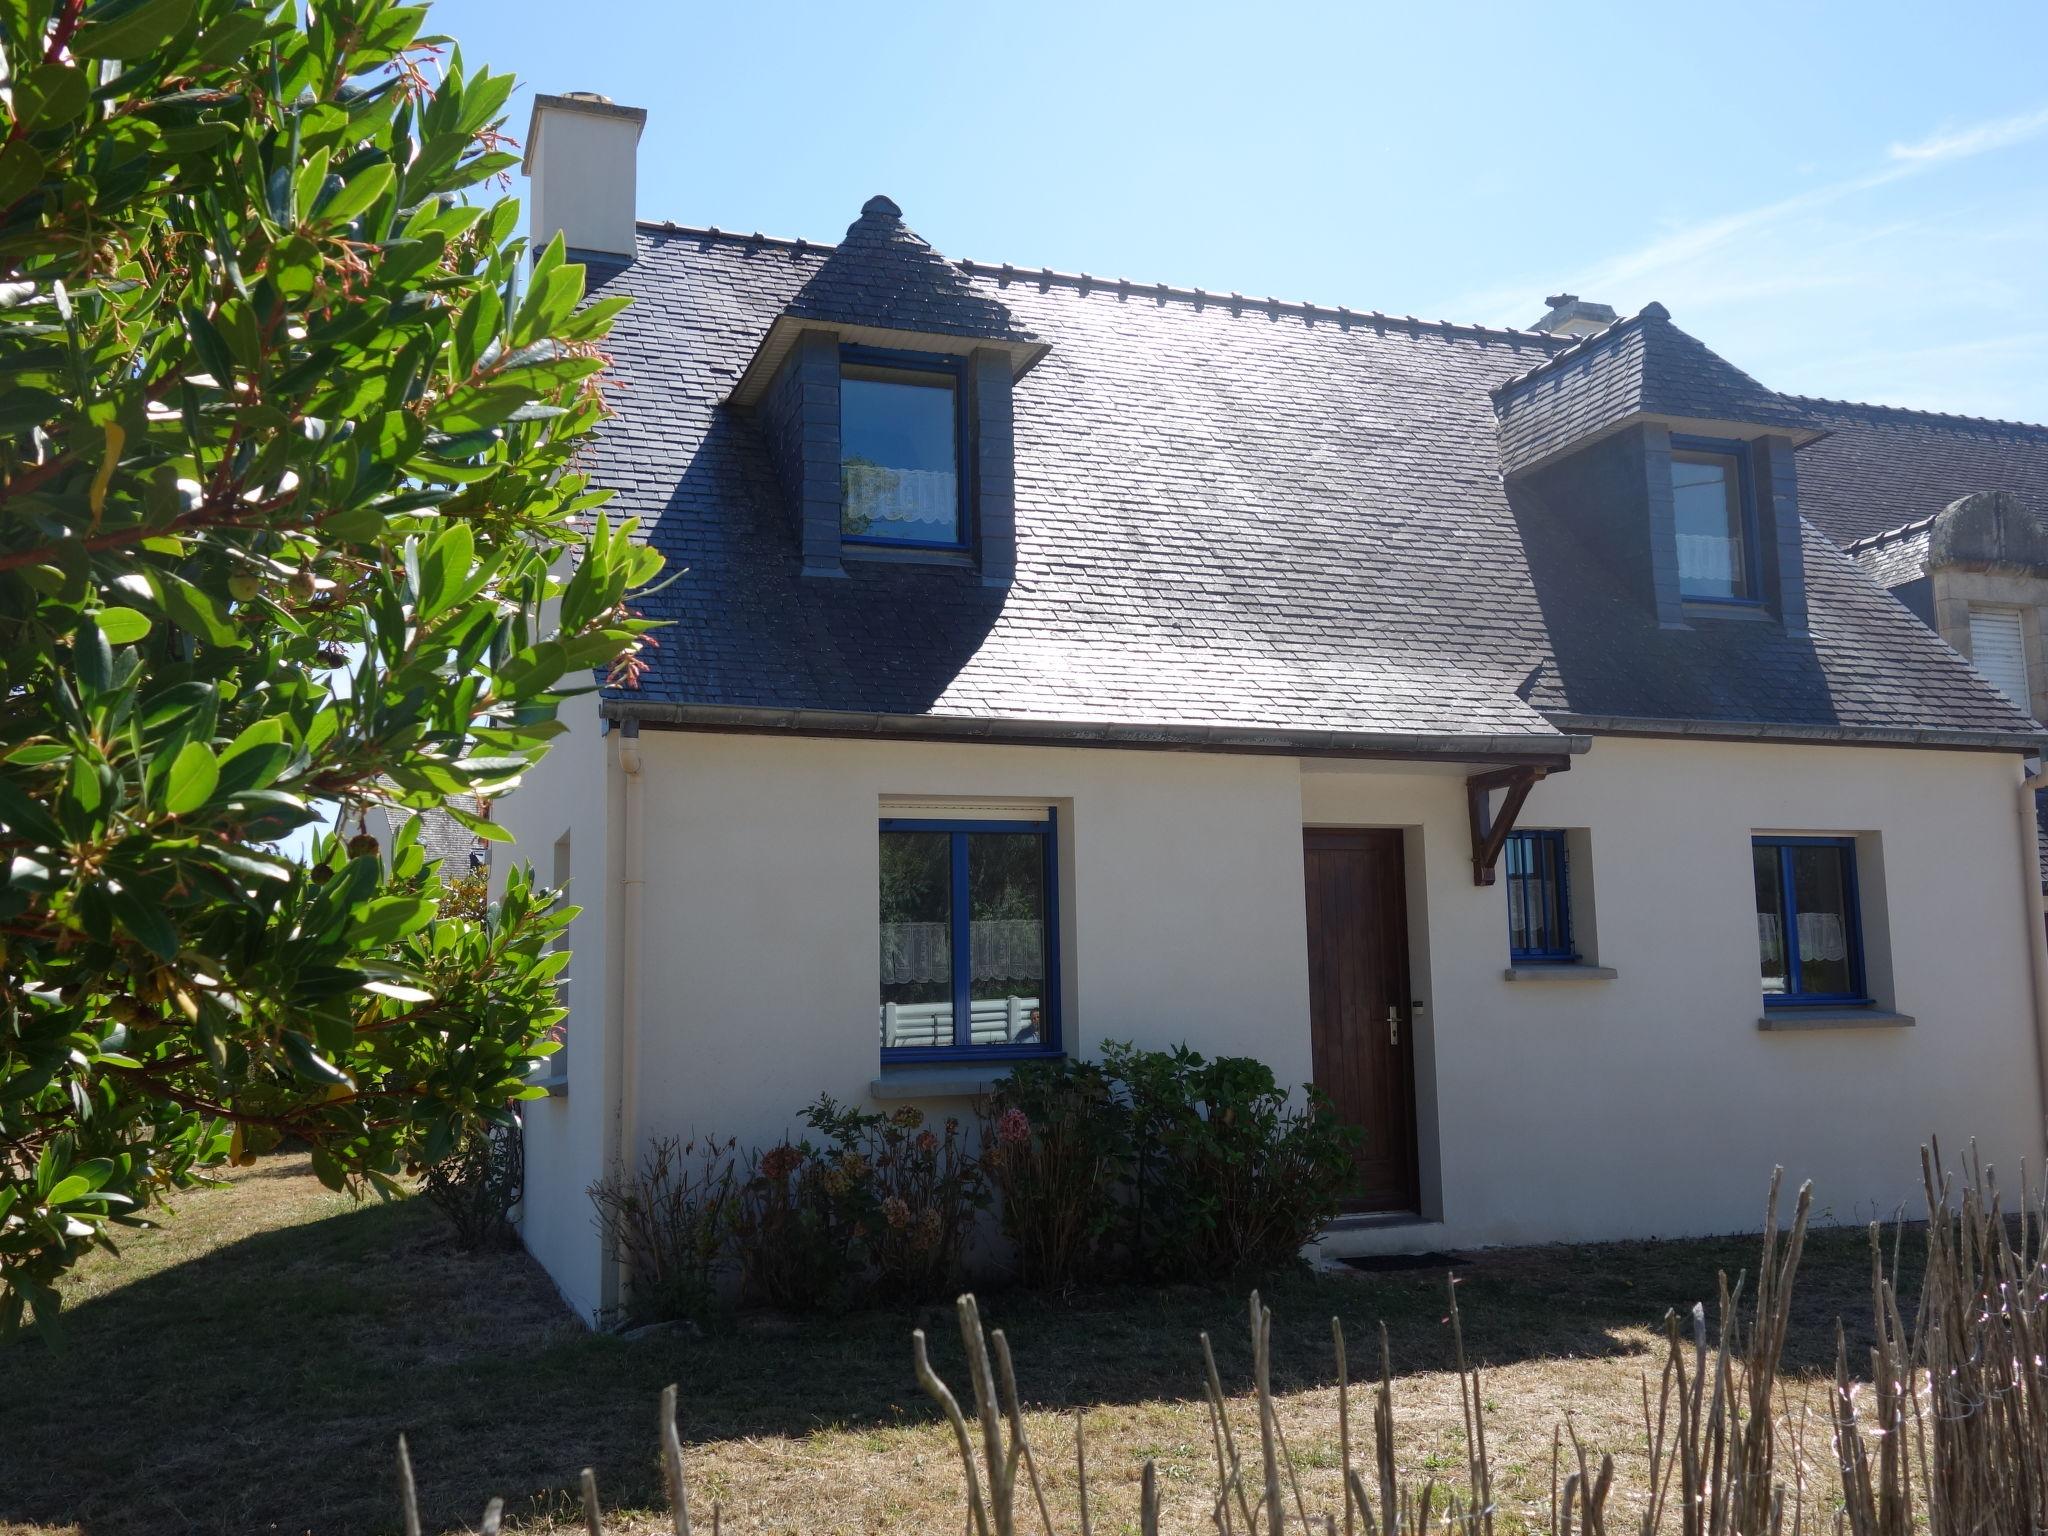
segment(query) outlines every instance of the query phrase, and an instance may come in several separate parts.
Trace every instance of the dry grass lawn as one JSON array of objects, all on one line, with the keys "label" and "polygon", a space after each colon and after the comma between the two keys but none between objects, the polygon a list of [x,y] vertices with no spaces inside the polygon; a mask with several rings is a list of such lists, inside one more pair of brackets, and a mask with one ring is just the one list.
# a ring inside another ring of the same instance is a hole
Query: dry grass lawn
[{"label": "dry grass lawn", "polygon": [[[508,1523],[540,1531],[572,1524],[577,1471],[593,1465],[619,1531],[659,1530],[655,1419],[659,1388],[678,1382],[692,1495],[735,1532],[946,1532],[960,1529],[959,1477],[948,1434],[912,1378],[908,1332],[923,1323],[940,1370],[964,1392],[965,1373],[950,1310],[850,1316],[776,1327],[743,1319],[699,1337],[595,1338],[568,1319],[544,1276],[523,1254],[460,1254],[426,1203],[357,1206],[318,1187],[301,1156],[277,1156],[237,1175],[231,1187],[184,1196],[174,1220],[89,1263],[71,1283],[68,1337],[59,1348],[31,1338],[0,1350],[0,1533],[366,1532],[396,1529],[392,1444],[408,1435],[429,1528],[473,1530],[490,1494],[506,1497]],[[1568,1415],[1588,1445],[1618,1453],[1622,1490],[1608,1516],[1633,1508],[1628,1475],[1640,1459],[1642,1382],[1665,1308],[1714,1295],[1716,1273],[1753,1264],[1754,1242],[1742,1239],[1492,1252],[1460,1268],[1468,1349],[1480,1364],[1503,1514],[1547,1510],[1553,1428]],[[1251,1425],[1242,1297],[1190,1287],[1045,1297],[984,1295],[984,1317],[1008,1331],[1062,1528],[1071,1529],[1072,1415],[1086,1415],[1097,1532],[1135,1531],[1138,1469],[1156,1457],[1166,1493],[1166,1530],[1205,1532],[1211,1469],[1197,1333],[1210,1330],[1243,1426]],[[1383,1319],[1390,1333],[1404,1470],[1459,1481],[1465,1450],[1439,1272],[1288,1278],[1268,1288],[1285,1431],[1312,1510],[1337,1507],[1337,1421],[1329,1317],[1342,1316],[1358,1373]],[[1809,1242],[1787,1361],[1795,1407],[1833,1367],[1835,1317],[1849,1320],[1852,1360],[1868,1299],[1868,1242],[1860,1231],[1821,1231]],[[1804,1450],[1827,1509],[1826,1434],[1816,1422]]]}]

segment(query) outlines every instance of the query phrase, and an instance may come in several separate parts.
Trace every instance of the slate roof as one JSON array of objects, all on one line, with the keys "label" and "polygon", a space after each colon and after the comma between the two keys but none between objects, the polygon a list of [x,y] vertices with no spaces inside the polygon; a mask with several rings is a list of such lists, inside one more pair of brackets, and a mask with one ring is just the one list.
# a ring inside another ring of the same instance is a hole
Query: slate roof
[{"label": "slate roof", "polygon": [[2009,490],[2037,517],[2048,521],[2048,427],[1828,400],[1809,399],[1801,402],[1826,428],[1830,436],[1799,451],[1802,514],[1841,545],[1930,518],[1959,497],[1983,491]]},{"label": "slate roof", "polygon": [[1568,448],[1577,449],[1641,415],[1772,426],[1806,442],[1817,432],[1817,422],[1801,405],[1762,386],[1672,323],[1665,306],[1652,302],[1636,315],[1622,319],[1495,388],[1504,470],[1519,472]]},{"label": "slate roof", "polygon": [[1844,548],[1876,585],[1889,590],[1916,580],[1927,574],[1927,561],[1934,516],[1927,516],[1891,530],[1852,542]]},{"label": "slate roof", "polygon": [[[706,723],[809,724],[1020,734],[1071,724],[1143,740],[1550,755],[1577,744],[1552,716],[1719,723],[1734,735],[1766,721],[1820,734],[1981,733],[2004,744],[2033,726],[1818,535],[1809,539],[1811,640],[1762,624],[1716,623],[1663,632],[1620,573],[1527,491],[1504,485],[1492,392],[1560,350],[1548,336],[958,262],[954,293],[993,304],[1051,350],[1016,386],[1017,576],[1009,591],[982,588],[974,571],[848,560],[848,580],[807,580],[760,429],[726,400],[772,321],[819,284],[831,247],[642,224],[634,263],[591,270],[592,291],[636,296],[611,335],[615,412],[585,462],[682,576],[648,603],[668,621],[639,690],[608,693],[608,710]],[[873,324],[892,297],[847,290],[848,323]]]},{"label": "slate roof", "polygon": [[838,245],[832,248],[785,306],[791,317],[827,324],[872,326],[1012,342],[1031,342],[1040,339],[1017,324],[1008,309],[992,295],[977,289],[967,275],[904,225],[897,204],[884,196],[870,199]]}]

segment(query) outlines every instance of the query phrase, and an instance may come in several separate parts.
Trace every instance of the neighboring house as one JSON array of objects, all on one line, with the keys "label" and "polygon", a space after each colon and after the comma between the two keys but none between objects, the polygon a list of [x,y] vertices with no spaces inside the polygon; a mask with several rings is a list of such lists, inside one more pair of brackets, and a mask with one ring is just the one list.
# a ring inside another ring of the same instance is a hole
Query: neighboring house
[{"label": "neighboring house", "polygon": [[[1846,550],[1878,585],[1887,589],[1994,683],[2017,706],[2038,720],[2048,718],[2048,480],[2048,427],[1826,401],[1810,401],[1829,423],[1831,435],[1807,456],[1825,467],[1828,493],[1810,502],[1808,518]],[[2044,892],[2048,892],[2048,789],[2037,795]]]},{"label": "neighboring house", "polygon": [[556,1092],[527,1106],[526,1243],[586,1315],[618,1298],[584,1190],[663,1132],[776,1139],[815,1095],[960,1113],[1013,1060],[1124,1040],[1260,1056],[1287,1082],[1316,1082],[1367,1134],[1355,1213],[1323,1238],[1331,1253],[1708,1232],[1754,1226],[1773,1165],[1816,1182],[1824,1213],[1860,1221],[1917,1199],[1919,1141],[1937,1131],[2010,1171],[2042,1144],[2040,934],[2013,897],[2033,877],[2021,767],[2041,732],[1801,516],[1845,496],[1855,468],[1828,457],[1831,410],[1768,391],[1678,328],[1659,305],[1617,321],[1560,294],[1549,331],[1512,331],[944,258],[875,197],[837,245],[634,221],[634,153],[643,114],[594,99],[539,97],[528,147],[537,240],[562,229],[599,293],[633,296],[607,345],[618,388],[587,468],[682,575],[648,604],[667,624],[641,686],[576,699],[551,755],[495,813],[580,905]]},{"label": "neighboring house", "polygon": [[[489,844],[440,808],[416,812],[393,810],[379,803],[362,810],[342,809],[335,830],[345,838],[366,833],[376,839],[383,855],[388,859],[394,836],[409,821],[419,821],[418,843],[430,859],[442,861],[441,878],[446,886],[490,871]],[[488,814],[488,808],[480,812],[477,798],[470,795],[449,796],[454,807],[470,814]]]}]

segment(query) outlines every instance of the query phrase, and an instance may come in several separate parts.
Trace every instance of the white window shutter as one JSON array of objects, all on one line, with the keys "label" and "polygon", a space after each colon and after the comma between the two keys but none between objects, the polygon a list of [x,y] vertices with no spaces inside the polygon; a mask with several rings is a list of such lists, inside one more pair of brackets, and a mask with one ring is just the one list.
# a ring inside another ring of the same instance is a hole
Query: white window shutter
[{"label": "white window shutter", "polygon": [[1979,671],[2004,693],[2024,713],[2033,714],[2026,661],[2024,631],[2021,613],[2015,609],[1971,609],[1969,619],[1973,659]]}]

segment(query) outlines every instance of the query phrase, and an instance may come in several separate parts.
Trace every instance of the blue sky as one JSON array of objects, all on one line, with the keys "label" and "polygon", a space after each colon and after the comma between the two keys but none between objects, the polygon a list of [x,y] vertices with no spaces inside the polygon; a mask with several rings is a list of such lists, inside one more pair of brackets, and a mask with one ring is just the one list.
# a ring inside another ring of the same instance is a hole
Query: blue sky
[{"label": "blue sky", "polygon": [[2048,5],[1720,6],[1705,30],[1697,6],[1255,5],[701,4],[683,0],[438,0],[431,25],[463,42],[466,57],[521,76],[510,125],[522,137],[532,90],[595,89],[651,113],[640,151],[641,216],[835,240],[870,193],[888,192],[920,233],[947,254],[1454,319],[1526,325],[1559,288],[1632,311],[1657,298],[1681,325],[1775,389],[2048,422]]}]

